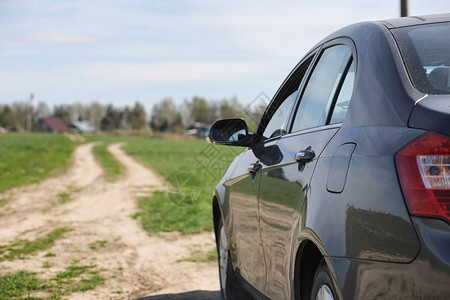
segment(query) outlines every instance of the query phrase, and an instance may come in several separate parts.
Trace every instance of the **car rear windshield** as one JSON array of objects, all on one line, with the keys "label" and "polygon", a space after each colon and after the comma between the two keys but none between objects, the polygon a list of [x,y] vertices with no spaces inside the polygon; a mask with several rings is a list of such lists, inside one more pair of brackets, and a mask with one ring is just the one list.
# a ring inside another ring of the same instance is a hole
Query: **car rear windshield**
[{"label": "car rear windshield", "polygon": [[420,91],[427,94],[450,94],[450,22],[436,24],[413,26],[393,29],[392,32],[398,44],[414,87]]}]

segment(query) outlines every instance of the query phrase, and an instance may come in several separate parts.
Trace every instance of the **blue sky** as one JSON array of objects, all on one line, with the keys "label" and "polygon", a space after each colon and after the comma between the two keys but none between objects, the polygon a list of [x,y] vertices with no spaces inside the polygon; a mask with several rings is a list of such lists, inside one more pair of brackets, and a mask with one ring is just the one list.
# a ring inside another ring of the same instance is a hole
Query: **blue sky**
[{"label": "blue sky", "polygon": [[[49,106],[76,102],[89,103],[94,100],[103,103],[113,103],[119,106],[139,101],[149,109],[164,97],[171,97],[178,103],[195,95],[214,100],[236,96],[244,103],[249,103],[262,91],[271,97],[285,77],[306,52],[317,42],[330,33],[346,25],[361,21],[399,17],[399,0],[366,1],[362,0],[270,1],[165,1],[99,0],[50,1],[42,0],[19,1],[1,0],[0,8],[0,103],[9,103],[28,100],[30,93],[34,93],[37,101],[45,101]],[[450,12],[450,0],[410,0],[410,15]]]}]

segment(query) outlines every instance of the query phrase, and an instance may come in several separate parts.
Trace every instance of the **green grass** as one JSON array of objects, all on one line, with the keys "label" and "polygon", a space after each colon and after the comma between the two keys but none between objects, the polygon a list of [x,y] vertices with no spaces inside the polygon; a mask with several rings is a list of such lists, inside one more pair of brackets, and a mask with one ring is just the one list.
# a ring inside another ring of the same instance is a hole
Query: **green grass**
[{"label": "green grass", "polygon": [[73,199],[72,196],[73,193],[77,193],[81,191],[83,189],[72,186],[66,186],[66,191],[62,192],[57,194],[57,199],[59,204],[64,204],[71,201]]},{"label": "green grass", "polygon": [[71,195],[69,193],[65,192],[57,194],[59,203],[63,204],[69,202],[71,199]]},{"label": "green grass", "polygon": [[118,180],[125,172],[124,168],[114,157],[107,149],[107,147],[112,141],[108,142],[108,140],[103,140],[105,141],[98,145],[93,148],[93,152],[95,157],[102,167],[104,171],[104,178],[109,182],[113,182]]},{"label": "green grass", "polygon": [[161,231],[167,232],[178,231],[185,234],[190,233],[195,233],[212,230],[212,226],[211,205],[205,200],[199,201],[195,204],[190,205],[180,206],[172,202],[166,192],[162,192],[156,191],[153,196],[138,198],[138,206],[141,210],[138,214],[144,227],[149,233],[153,233]]},{"label": "green grass", "polygon": [[24,240],[20,240],[9,245],[0,246],[0,261],[8,260],[23,259],[28,255],[30,255],[40,251],[46,250],[53,246],[55,241],[63,237],[64,233],[72,230],[67,228],[62,227],[54,230],[42,238],[38,238],[33,241]]},{"label": "green grass", "polygon": [[104,270],[98,269],[96,265],[80,265],[72,264],[63,271],[58,272],[55,277],[48,279],[42,279],[37,276],[37,273],[32,273],[25,271],[20,271],[0,277],[0,299],[25,299],[39,299],[43,299],[31,296],[34,292],[39,291],[45,294],[47,299],[61,299],[61,296],[66,296],[76,292],[91,290],[104,283],[106,279],[99,274]]},{"label": "green grass", "polygon": [[243,148],[236,148],[211,145],[201,140],[185,140],[177,141],[149,138],[145,139],[129,139],[124,147],[126,152],[140,161],[150,166],[172,184],[169,192],[157,192],[149,197],[143,197],[138,200],[138,205],[141,210],[139,214],[144,228],[150,233],[161,231],[178,231],[182,233],[196,233],[212,229],[212,218],[211,205],[212,195],[215,186],[223,175],[230,162]]},{"label": "green grass", "polygon": [[0,135],[0,192],[1,192],[23,185],[34,183],[51,176],[60,171],[67,169],[71,163],[70,159],[73,149],[79,144],[71,141],[63,135],[39,133],[6,133]]},{"label": "green grass", "polygon": [[32,273],[25,271],[20,271],[15,273],[6,275],[0,278],[0,299],[10,298],[15,297],[20,297],[26,295],[32,291],[43,290],[48,287],[45,282],[41,280],[36,277],[36,273]]},{"label": "green grass", "polygon": [[100,240],[90,243],[89,244],[89,248],[94,250],[98,248],[99,247],[105,247],[108,242],[105,240]]},{"label": "green grass", "polygon": [[59,283],[69,281],[73,278],[78,277],[82,274],[86,273],[87,271],[96,267],[96,265],[86,265],[82,266],[72,265],[68,267],[67,266],[66,270],[60,272],[51,280],[54,280]]},{"label": "green grass", "polygon": [[210,262],[214,262],[218,260],[217,250],[214,248],[205,254],[198,250],[196,250],[192,251],[191,256],[191,257],[178,260],[182,262],[184,261],[189,262],[203,263]]},{"label": "green grass", "polygon": [[57,273],[55,277],[51,278],[57,285],[57,289],[62,290],[64,294],[95,289],[96,286],[104,283],[106,279],[98,274],[105,269],[97,269],[97,265],[93,264],[87,265],[77,265],[79,261],[75,261],[63,271]]}]

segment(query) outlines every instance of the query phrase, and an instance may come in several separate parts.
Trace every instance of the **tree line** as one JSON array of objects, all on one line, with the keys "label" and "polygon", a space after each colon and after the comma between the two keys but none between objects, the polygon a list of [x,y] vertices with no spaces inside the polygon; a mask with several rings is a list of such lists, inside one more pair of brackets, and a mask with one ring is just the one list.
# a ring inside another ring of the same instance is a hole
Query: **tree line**
[{"label": "tree line", "polygon": [[113,104],[104,105],[98,102],[93,102],[89,104],[76,103],[68,105],[64,104],[55,105],[51,110],[46,103],[42,101],[32,108],[27,102],[16,102],[12,104],[0,104],[0,127],[12,130],[26,130],[30,120],[34,125],[40,118],[53,117],[58,117],[68,126],[77,121],[87,121],[98,131],[108,131],[121,129],[126,130],[134,130],[151,129],[157,131],[183,131],[199,124],[208,125],[220,118],[243,117],[247,119],[254,128],[253,117],[243,114],[243,107],[236,97],[214,101],[196,96],[189,100],[185,100],[177,105],[172,98],[165,98],[153,105],[149,114],[142,103],[136,101],[133,106],[118,107]]}]

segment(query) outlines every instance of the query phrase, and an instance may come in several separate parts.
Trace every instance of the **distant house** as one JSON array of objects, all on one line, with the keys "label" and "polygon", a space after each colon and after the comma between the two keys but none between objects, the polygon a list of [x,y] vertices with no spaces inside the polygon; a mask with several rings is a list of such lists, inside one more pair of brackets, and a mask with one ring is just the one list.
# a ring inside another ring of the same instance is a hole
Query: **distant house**
[{"label": "distant house", "polygon": [[50,132],[57,133],[62,133],[69,132],[69,131],[67,127],[61,119],[56,117],[49,117],[47,118],[43,118],[39,119],[35,127],[36,132],[37,131]]},{"label": "distant house", "polygon": [[90,134],[88,133],[93,133],[96,131],[94,126],[90,123],[87,121],[76,121],[71,123],[71,128],[78,133],[85,133]]}]

